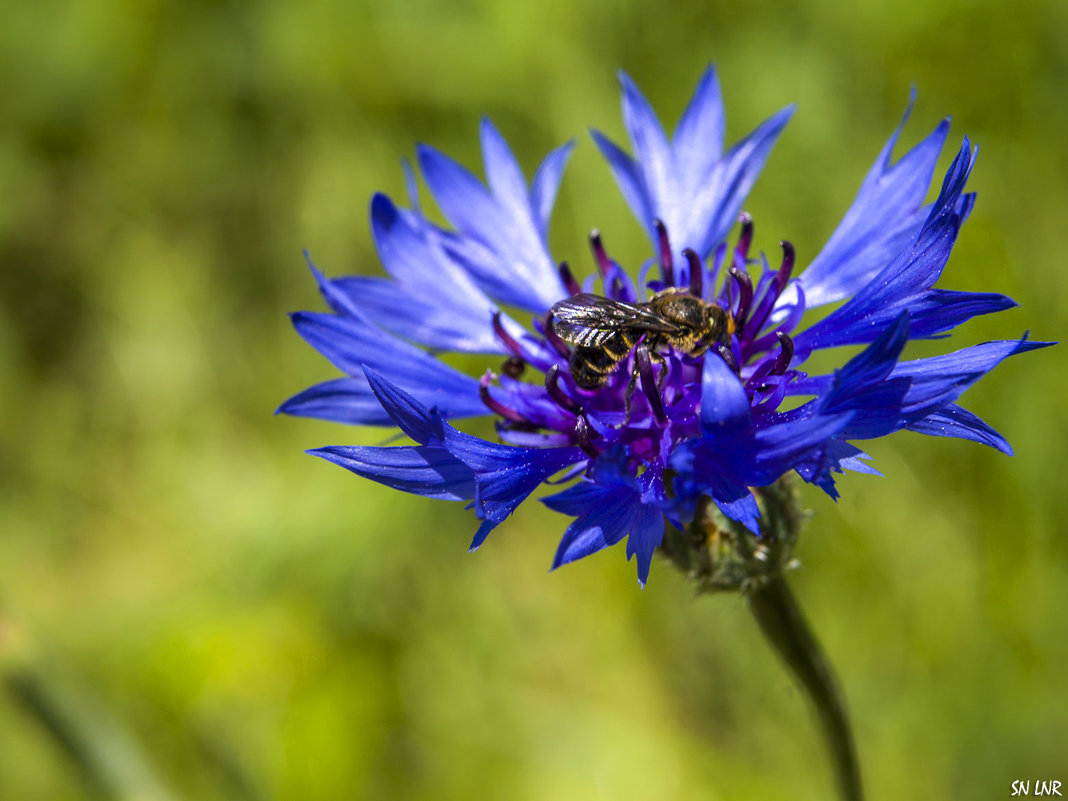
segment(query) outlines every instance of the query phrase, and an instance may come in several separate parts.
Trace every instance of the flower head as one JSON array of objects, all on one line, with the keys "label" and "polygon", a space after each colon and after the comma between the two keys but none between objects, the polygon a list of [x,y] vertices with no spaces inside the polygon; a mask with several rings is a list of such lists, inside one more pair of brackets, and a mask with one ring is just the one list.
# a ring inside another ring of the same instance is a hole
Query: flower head
[{"label": "flower head", "polygon": [[[345,374],[290,397],[279,411],[361,425],[396,425],[415,445],[329,447],[310,451],[357,474],[418,495],[470,502],[479,520],[474,549],[541,484],[559,473],[575,483],[543,501],[573,519],[557,549],[554,568],[626,539],[643,584],[667,525],[683,528],[710,499],[722,514],[759,535],[762,520],[751,488],[767,486],[791,471],[837,498],[833,475],[846,470],[874,473],[856,443],[901,429],[974,440],[1011,454],[1006,440],[956,401],[967,388],[1006,357],[1045,345],[1021,340],[989,342],[927,359],[901,360],[907,341],[944,335],[969,318],[1014,306],[1006,295],[934,289],[975,196],[964,189],[976,155],[965,138],[932,204],[923,204],[949,126],[945,121],[898,160],[890,160],[901,125],[882,149],[841,224],[807,269],[797,270],[795,248],[786,241],[772,262],[752,249],[754,222],[739,210],[793,109],[776,114],[724,154],[722,150],[724,115],[715,71],[709,68],[670,140],[637,87],[623,74],[623,112],[633,156],[597,132],[592,133],[628,203],[651,240],[651,256],[637,271],[624,269],[594,231],[590,239],[596,271],[580,283],[566,263],[556,264],[546,242],[552,204],[572,148],[570,143],[548,154],[529,185],[501,134],[486,120],[481,130],[486,183],[429,145],[418,147],[418,167],[450,227],[438,227],[422,215],[410,170],[409,209],[377,194],[371,202],[371,227],[388,278],[315,276],[332,313],[294,313],[296,330]],[[829,375],[811,375],[801,368],[813,351],[858,344],[863,350]],[[470,378],[436,358],[441,351],[489,354],[499,370]],[[495,414],[500,444],[458,431],[451,420]],[[805,310],[832,302],[841,304],[815,324],[805,327]],[[528,325],[500,310],[503,304],[533,313]]]}]

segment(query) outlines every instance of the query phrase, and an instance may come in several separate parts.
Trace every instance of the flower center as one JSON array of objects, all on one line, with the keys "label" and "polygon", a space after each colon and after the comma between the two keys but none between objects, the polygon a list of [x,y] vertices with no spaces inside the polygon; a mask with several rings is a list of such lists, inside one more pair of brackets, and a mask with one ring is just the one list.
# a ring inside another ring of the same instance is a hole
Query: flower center
[{"label": "flower center", "polygon": [[[618,442],[652,458],[677,441],[698,435],[703,359],[720,358],[738,375],[756,412],[773,412],[784,398],[786,385],[799,374],[790,368],[795,349],[790,335],[805,310],[800,289],[794,302],[779,302],[790,280],[796,256],[790,242],[781,242],[783,256],[777,269],[770,268],[765,257],[749,258],[754,229],[750,216],[743,213],[734,249],[722,242],[706,261],[690,248],[682,250],[683,260],[676,262],[666,227],[658,220],[654,222],[659,256],[642,267],[637,283],[609,256],[599,231],[590,232],[590,245],[598,272],[579,284],[565,261],[558,270],[570,297],[555,305],[548,315],[533,322],[538,336],[519,339],[506,329],[499,313],[492,318],[495,334],[508,351],[497,387],[488,371],[481,381],[482,400],[501,419],[497,427],[503,439],[517,443],[574,444],[593,455]],[[519,381],[527,363],[546,375],[542,385]],[[647,280],[650,267],[659,263],[660,279]],[[725,275],[717,292],[719,274]],[[599,281],[602,295],[594,291]]]}]

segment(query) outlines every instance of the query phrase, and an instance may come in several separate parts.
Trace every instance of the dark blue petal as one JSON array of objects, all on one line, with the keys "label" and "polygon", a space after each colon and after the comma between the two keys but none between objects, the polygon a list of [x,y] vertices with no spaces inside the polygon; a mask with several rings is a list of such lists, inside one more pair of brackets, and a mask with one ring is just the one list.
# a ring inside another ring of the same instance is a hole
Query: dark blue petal
[{"label": "dark blue petal", "polygon": [[340,369],[354,377],[362,376],[364,367],[369,367],[424,399],[436,398],[433,404],[444,410],[472,410],[473,399],[480,397],[478,381],[457,371],[414,346],[403,342],[362,319],[310,312],[297,312],[292,315],[293,324],[302,337]]},{"label": "dark blue petal", "polygon": [[414,440],[422,444],[432,441],[439,443],[444,439],[441,417],[437,413],[418,401],[414,397],[386,379],[379,373],[369,368],[364,368],[365,375],[372,390],[384,409],[403,432]]},{"label": "dark blue petal", "polygon": [[[374,395],[364,376],[335,379],[317,384],[289,398],[278,408],[277,413],[327,420],[353,425],[391,426],[396,424]],[[437,407],[442,416],[449,418],[460,418],[485,415],[489,412],[478,396],[448,396],[435,387],[420,386],[413,395],[423,404]]]},{"label": "dark blue petal", "polygon": [[934,131],[894,164],[890,163],[891,155],[911,110],[914,99],[914,92],[901,122],[885,145],[865,179],[851,207],[821,252],[800,277],[809,306],[816,306],[844,299],[854,294],[909,244],[928,215],[923,203],[949,129],[948,119],[939,124]]},{"label": "dark blue petal", "polygon": [[752,493],[746,484],[724,472],[710,471],[699,475],[699,479],[705,492],[709,493],[716,505],[725,516],[742,524],[753,533],[759,535],[759,509]]},{"label": "dark blue petal", "polygon": [[753,486],[764,486],[773,482],[839,436],[851,420],[854,412],[827,415],[821,414],[807,415],[803,413],[790,416],[784,415],[784,420],[770,425],[757,431],[754,435],[751,447],[754,454],[751,464],[746,466],[744,476],[747,483]]},{"label": "dark blue petal", "polygon": [[[586,458],[578,448],[525,448],[493,443],[460,432],[445,423],[444,445],[448,450],[472,469],[476,475],[476,514],[491,525],[483,529],[482,538],[494,527],[505,519],[543,482],[555,473]],[[477,537],[471,548],[477,548],[482,542]]]},{"label": "dark blue petal", "polygon": [[475,494],[475,477],[473,471],[439,445],[394,447],[334,446],[307,451],[362,476],[399,490],[427,497],[450,500],[471,500]]},{"label": "dark blue petal", "polygon": [[942,190],[912,245],[861,289],[854,297],[814,326],[795,337],[795,346],[800,359],[813,349],[857,342],[870,342],[886,323],[904,309],[909,309],[913,336],[928,336],[946,330],[969,316],[1002,308],[1010,301],[1002,296],[941,292],[933,296],[929,291],[942,272],[958,232],[963,214],[971,205],[961,194],[973,162],[969,144],[967,139],[946,175]]},{"label": "dark blue petal", "polygon": [[954,437],[974,441],[994,448],[1010,456],[1014,455],[1013,450],[1005,438],[979,417],[956,404],[948,404],[943,408],[907,425],[908,430],[932,436]]},{"label": "dark blue petal", "polygon": [[660,543],[664,532],[664,518],[662,512],[654,505],[643,503],[641,492],[633,478],[628,478],[625,483],[612,482],[604,485],[586,479],[559,494],[542,499],[552,509],[578,518],[566,529],[554,559],[553,568],[571,562],[628,538],[627,555],[637,557],[638,578],[642,585],[647,581],[653,553]]},{"label": "dark blue petal", "polygon": [[[885,385],[884,381],[894,368],[909,337],[909,318],[907,313],[901,313],[896,320],[877,337],[874,342],[853,358],[840,370],[836,371],[830,392],[822,398],[821,411],[827,413],[853,408],[850,403],[860,394],[869,392],[876,385]],[[902,393],[908,386],[908,382],[904,382]]]},{"label": "dark blue petal", "polygon": [[710,353],[705,358],[702,379],[702,388],[700,418],[703,432],[711,436],[724,436],[746,428],[751,424],[751,407],[743,385],[739,378],[718,355]]}]

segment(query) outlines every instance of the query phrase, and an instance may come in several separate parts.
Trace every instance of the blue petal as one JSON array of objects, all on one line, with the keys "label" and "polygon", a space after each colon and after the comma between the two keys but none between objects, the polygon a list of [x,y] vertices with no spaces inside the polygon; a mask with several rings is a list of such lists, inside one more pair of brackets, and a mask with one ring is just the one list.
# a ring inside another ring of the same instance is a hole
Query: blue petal
[{"label": "blue petal", "polygon": [[721,158],[724,144],[725,115],[718,78],[714,66],[710,65],[700,80],[692,98],[677,126],[673,136],[674,159],[685,193],[694,194]]},{"label": "blue petal", "polygon": [[972,154],[967,138],[946,176],[942,190],[923,226],[911,246],[860,290],[855,296],[818,323],[795,337],[795,346],[800,359],[815,349],[845,344],[870,342],[879,331],[904,308],[909,311],[913,337],[928,336],[945,331],[971,316],[1005,308],[1013,302],[1004,296],[970,293],[953,293],[931,289],[943,270],[958,232],[963,215],[971,203],[961,194],[972,165]]},{"label": "blue petal", "polygon": [[670,212],[664,211],[664,220],[672,237],[672,245],[680,255],[683,248],[690,247],[705,258],[722,241],[735,222],[745,200],[755,183],[774,144],[795,110],[792,104],[772,116],[746,137],[733,146],[718,164],[712,174],[702,181],[693,197],[679,197]]},{"label": "blue petal", "polygon": [[650,232],[650,236],[654,235],[652,223],[657,214],[651,205],[651,199],[645,188],[639,169],[633,158],[597,130],[591,129],[590,133],[602,154],[608,162],[622,194],[635,217]]},{"label": "blue petal", "polygon": [[[278,408],[277,413],[327,420],[353,425],[391,426],[396,424],[374,395],[365,377],[361,375],[357,377],[347,377],[319,383],[289,398]],[[435,387],[422,386],[415,390],[414,395],[419,401],[429,406],[435,406],[445,418],[460,418],[485,415],[489,412],[478,396],[467,396],[447,395]]]},{"label": "blue petal", "polygon": [[365,368],[365,375],[372,390],[384,409],[403,432],[417,442],[425,444],[433,440],[439,443],[443,440],[443,425],[437,413],[418,401],[414,397],[386,379],[373,369]]},{"label": "blue petal", "polygon": [[402,385],[425,400],[434,399],[434,404],[443,410],[465,413],[473,409],[474,398],[480,398],[478,381],[453,369],[414,346],[404,343],[362,319],[310,312],[297,312],[292,315],[293,324],[302,337],[340,369],[354,377],[362,376],[365,365],[381,373],[391,381]]},{"label": "blue petal", "polygon": [[[676,166],[668,140],[654,112],[642,94],[627,75],[620,70],[618,77],[623,91],[623,113],[624,121],[641,174],[644,187],[651,199],[650,206],[656,210],[665,210],[678,196],[678,186],[675,176]],[[645,219],[644,224],[648,225],[653,221]],[[671,221],[664,219],[665,225]]]},{"label": "blue petal", "polygon": [[545,158],[535,174],[530,189],[530,202],[538,230],[547,232],[553,206],[562,177],[575,143],[571,141],[554,150]]},{"label": "blue petal", "polygon": [[471,500],[475,494],[475,477],[473,471],[439,445],[412,447],[407,446],[397,447],[334,446],[307,451],[362,476],[399,490],[427,497],[450,500]]},{"label": "blue petal", "polygon": [[627,551],[628,560],[636,555],[639,582],[644,585],[648,578],[653,553],[663,539],[664,519],[662,512],[654,505],[643,503],[642,494],[634,478],[626,478],[625,482],[602,485],[593,481],[584,480],[563,492],[543,499],[544,503],[552,509],[577,518],[566,530],[554,558],[553,569],[571,562],[628,538]]},{"label": "blue petal", "polygon": [[951,403],[919,420],[913,422],[905,427],[909,430],[932,436],[954,437],[974,441],[994,448],[1010,456],[1014,455],[1013,450],[1005,438],[979,417],[960,406]]},{"label": "blue petal", "polygon": [[939,124],[934,131],[894,164],[890,163],[891,153],[909,116],[915,98],[913,93],[902,120],[885,145],[865,179],[854,202],[823,249],[798,280],[805,287],[807,304],[812,307],[841,300],[854,294],[899,253],[914,238],[927,215],[923,202],[932,178],[937,160],[949,130],[948,119]]},{"label": "blue petal", "polygon": [[752,486],[764,486],[773,482],[800,463],[810,458],[813,453],[833,442],[841,433],[852,419],[853,412],[833,414],[805,414],[803,408],[802,413],[794,415],[783,415],[783,420],[767,426],[755,432],[750,449],[754,454],[751,464],[745,467],[744,479]]},{"label": "blue petal", "polygon": [[748,427],[751,421],[751,410],[750,403],[739,377],[729,368],[721,357],[711,353],[706,355],[702,377],[702,388],[700,418],[702,429],[706,434],[713,436],[726,435]]},{"label": "blue petal", "polygon": [[351,299],[363,316],[382,328],[431,348],[461,352],[502,354],[507,351],[492,332],[492,313],[489,309],[469,310],[448,303],[448,296],[433,286],[425,286],[413,289],[386,279],[360,276],[332,279],[331,284],[339,294]]},{"label": "blue petal", "polygon": [[422,144],[418,149],[418,158],[426,180],[439,206],[460,235],[445,241],[446,247],[486,290],[503,301],[537,312],[543,312],[566,294],[547,249],[545,229],[541,228],[526,192],[517,197],[516,176],[522,177],[507,147],[492,126],[483,125],[483,138],[486,163],[492,173],[494,194],[490,194],[472,173],[431,147]]},{"label": "blue petal", "polygon": [[472,550],[478,547],[492,528],[502,522],[543,482],[555,473],[586,458],[578,448],[525,448],[491,443],[461,432],[445,424],[445,447],[476,473],[476,514],[491,525],[481,527],[471,546]]},{"label": "blue petal", "polygon": [[487,182],[493,196],[508,214],[518,218],[529,215],[529,200],[526,179],[507,142],[488,118],[483,118],[480,129],[484,166]]},{"label": "blue petal", "polygon": [[658,249],[658,236],[652,221],[659,218],[666,226],[676,258],[681,261],[681,251],[689,246],[705,257],[729,231],[770,150],[794,110],[790,106],[772,117],[722,156],[723,110],[715,70],[708,68],[676,130],[675,142],[669,143],[653,111],[632,81],[621,72],[624,120],[634,154],[633,159],[596,130],[591,133],[610,166],[629,206],[648,233],[655,253]]},{"label": "blue petal", "polygon": [[706,476],[705,490],[709,491],[713,500],[722,513],[729,518],[742,524],[754,534],[760,535],[758,519],[760,515],[756,501],[747,485],[723,473],[714,473]]},{"label": "blue petal", "polygon": [[891,388],[891,394],[903,395],[908,387],[908,381],[894,383],[885,380],[894,368],[909,337],[909,318],[907,313],[902,313],[875,341],[847,363],[842,369],[835,372],[831,390],[822,399],[820,410],[827,413],[855,408],[855,403],[859,394],[869,395],[874,386]]}]

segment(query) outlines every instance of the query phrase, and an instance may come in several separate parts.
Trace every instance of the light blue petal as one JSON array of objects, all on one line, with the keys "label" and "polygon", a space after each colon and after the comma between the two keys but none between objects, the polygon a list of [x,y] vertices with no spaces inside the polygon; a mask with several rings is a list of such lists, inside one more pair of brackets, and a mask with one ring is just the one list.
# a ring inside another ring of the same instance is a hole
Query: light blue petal
[{"label": "light blue petal", "polygon": [[885,145],[865,179],[851,207],[821,252],[800,277],[810,307],[838,301],[851,296],[900,253],[916,235],[928,214],[923,203],[949,129],[948,119],[942,122],[925,138],[894,164],[890,163],[891,155],[911,110],[914,99],[913,94],[902,120]]},{"label": "light blue petal", "polygon": [[684,193],[691,196],[695,194],[722,156],[724,141],[725,116],[720,87],[715,67],[710,65],[700,80],[692,98],[678,124],[673,136],[673,154],[675,166]]},{"label": "light blue petal", "polygon": [[679,254],[686,247],[692,248],[703,257],[707,257],[718,243],[723,240],[735,222],[746,198],[759,175],[774,144],[795,110],[792,104],[771,117],[745,138],[733,146],[692,196],[677,198],[670,208],[661,212],[671,237],[673,249]]},{"label": "light blue petal", "polygon": [[597,130],[591,129],[591,134],[597,146],[609,164],[618,185],[631,211],[654,240],[656,236],[653,221],[658,215],[651,204],[652,200],[647,192],[642,178],[634,159]]},{"label": "light blue petal", "polygon": [[543,161],[536,172],[530,188],[530,203],[538,230],[544,232],[548,230],[551,214],[562,177],[574,146],[574,141],[570,141],[562,146],[552,151]]},{"label": "light blue petal", "polygon": [[651,199],[650,206],[656,210],[664,210],[677,199],[679,187],[675,175],[675,161],[666,136],[653,110],[636,86],[626,74],[620,71],[618,75],[623,92],[623,117],[644,187]]},{"label": "light blue petal", "polygon": [[411,288],[383,278],[352,276],[330,280],[333,290],[359,311],[361,315],[377,325],[401,337],[435,349],[472,353],[505,354],[507,350],[494,334],[492,326],[493,312],[488,300],[484,308],[465,308],[434,284],[424,284]]},{"label": "light blue petal", "polygon": [[474,398],[478,398],[480,389],[478,381],[457,371],[414,346],[400,341],[384,331],[361,319],[320,313],[298,312],[291,315],[294,326],[303,338],[344,372],[353,377],[361,377],[365,366],[379,372],[391,381],[404,386],[424,397],[437,396],[440,409],[470,409]]}]

